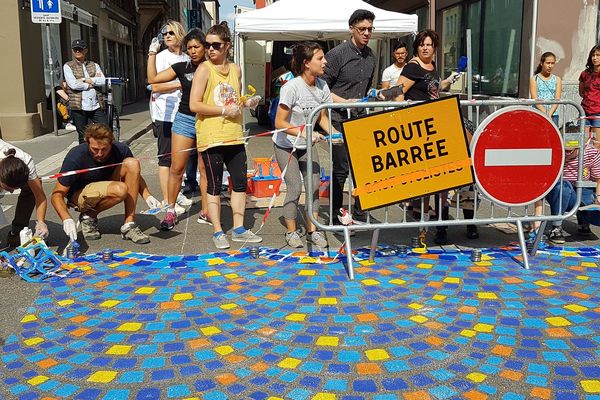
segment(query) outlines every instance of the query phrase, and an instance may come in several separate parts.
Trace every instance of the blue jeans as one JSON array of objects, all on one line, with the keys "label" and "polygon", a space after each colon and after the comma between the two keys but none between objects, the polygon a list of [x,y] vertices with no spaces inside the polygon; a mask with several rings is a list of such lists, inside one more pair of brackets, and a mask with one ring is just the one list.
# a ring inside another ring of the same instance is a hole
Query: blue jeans
[{"label": "blue jeans", "polygon": [[[561,194],[561,182],[557,183],[555,187],[547,194],[546,199],[549,203],[552,215],[560,215],[571,209],[575,206],[576,196],[576,191],[572,183],[568,181],[562,181],[562,197]],[[578,221],[581,218],[580,222],[586,222],[595,225],[600,225],[600,211],[584,211],[578,213]],[[580,206],[584,206],[592,204],[595,202],[595,190],[592,188],[582,188],[582,197]],[[561,226],[561,221],[552,222],[554,226]]]}]

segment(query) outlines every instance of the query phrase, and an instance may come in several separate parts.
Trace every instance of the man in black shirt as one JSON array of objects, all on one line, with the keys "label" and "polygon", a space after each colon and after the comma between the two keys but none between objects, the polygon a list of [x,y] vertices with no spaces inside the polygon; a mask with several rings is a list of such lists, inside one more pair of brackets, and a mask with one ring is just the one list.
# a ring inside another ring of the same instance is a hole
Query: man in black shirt
[{"label": "man in black shirt", "polygon": [[101,235],[97,225],[97,214],[123,202],[125,209],[125,217],[121,232],[122,238],[140,244],[150,243],[150,239],[134,222],[138,194],[142,194],[150,207],[160,204],[149,192],[145,180],[141,177],[139,160],[135,159],[127,144],[115,142],[113,134],[109,127],[103,124],[91,124],[85,130],[85,142],[71,149],[63,161],[60,172],[87,170],[76,174],[70,174],[58,178],[51,197],[52,204],[63,223],[63,229],[72,241],[77,239],[77,227],[68,210],[70,204],[80,212],[80,222],[84,238],[88,240],[99,240]]},{"label": "man in black shirt", "polygon": [[[349,27],[351,35],[351,39],[335,47],[326,54],[327,63],[323,77],[331,90],[333,101],[338,103],[353,102],[365,96],[372,83],[375,65],[375,59],[372,51],[367,45],[372,35],[375,16],[371,11],[360,9],[354,11],[349,20]],[[349,165],[346,152],[342,144],[334,144],[333,149],[333,165],[331,185],[332,195],[332,210],[336,212],[343,206],[343,188],[349,172]],[[341,130],[341,121],[348,117],[346,110],[332,110],[332,121],[335,128]],[[364,221],[367,214],[361,211],[359,201],[355,202],[354,220]],[[350,113],[354,116],[358,114],[356,109]]]}]

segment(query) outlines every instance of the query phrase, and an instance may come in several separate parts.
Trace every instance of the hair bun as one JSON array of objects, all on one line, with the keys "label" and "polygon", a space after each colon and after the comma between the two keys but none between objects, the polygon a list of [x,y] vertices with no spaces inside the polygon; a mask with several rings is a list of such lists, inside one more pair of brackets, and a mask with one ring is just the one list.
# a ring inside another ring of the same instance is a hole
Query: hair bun
[{"label": "hair bun", "polygon": [[4,155],[7,157],[14,157],[16,154],[16,149],[14,148],[9,148],[4,151]]}]

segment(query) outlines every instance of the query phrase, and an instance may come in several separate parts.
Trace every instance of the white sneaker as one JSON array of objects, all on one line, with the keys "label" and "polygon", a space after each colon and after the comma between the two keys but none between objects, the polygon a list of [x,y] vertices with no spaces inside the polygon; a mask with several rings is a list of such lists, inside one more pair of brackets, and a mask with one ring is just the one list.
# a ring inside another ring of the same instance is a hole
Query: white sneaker
[{"label": "white sneaker", "polygon": [[[186,213],[187,211],[188,210],[177,203],[175,203],[174,209],[176,214],[178,217]],[[168,204],[164,200],[161,202],[161,206],[164,207]]]},{"label": "white sneaker", "polygon": [[176,201],[177,204],[183,207],[188,207],[192,205],[193,204],[193,200],[188,198],[181,193],[178,193],[178,195]]},{"label": "white sneaker", "polygon": [[72,131],[77,129],[75,125],[71,123],[67,123],[65,126],[65,129],[69,131]]}]

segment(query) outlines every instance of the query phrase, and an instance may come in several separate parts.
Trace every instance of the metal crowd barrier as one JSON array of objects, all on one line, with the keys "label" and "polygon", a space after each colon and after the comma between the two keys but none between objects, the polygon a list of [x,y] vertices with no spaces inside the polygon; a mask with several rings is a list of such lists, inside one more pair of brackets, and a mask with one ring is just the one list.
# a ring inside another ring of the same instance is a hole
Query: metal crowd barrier
[{"label": "metal crowd barrier", "polygon": [[[442,221],[442,212],[438,212],[437,219],[427,221],[424,217],[425,213],[424,204],[421,199],[421,220],[412,220],[404,202],[370,211],[367,215],[367,223],[359,225],[334,225],[334,220],[337,216],[338,210],[332,210],[332,198],[333,190],[329,190],[329,219],[327,224],[314,219],[312,210],[313,193],[312,180],[308,179],[306,197],[307,214],[318,229],[331,232],[343,232],[345,252],[347,261],[347,272],[350,279],[354,279],[351,231],[371,231],[370,261],[373,263],[381,229],[414,229],[433,228],[437,226],[448,226],[481,225],[505,223],[516,224],[524,269],[529,269],[529,256],[535,256],[547,222],[567,219],[575,214],[581,202],[583,187],[595,187],[595,183],[583,180],[583,157],[579,156],[575,207],[557,215],[550,215],[550,206],[544,201],[542,215],[534,215],[534,202],[520,207],[508,207],[494,202],[481,194],[474,182],[474,207],[472,219],[463,218],[460,205],[460,190],[456,190],[454,199],[456,204],[450,208],[452,219]],[[582,156],[587,136],[584,129],[583,117],[586,115],[579,104],[569,100],[551,100],[503,99],[501,100],[464,100],[460,102],[463,118],[469,114],[473,116],[473,122],[476,128],[482,122],[485,116],[507,106],[517,106],[532,107],[536,105],[559,104],[558,108],[561,115],[566,115],[566,109],[572,115],[578,115],[576,122],[580,122],[576,132],[569,133],[569,142],[576,141]],[[313,110],[308,116],[307,137],[311,137],[317,117],[322,110],[326,110],[331,121],[332,109],[345,109],[349,118],[351,109],[363,109],[366,115],[377,111],[407,107],[417,102],[379,102],[323,104]],[[541,223],[534,241],[527,246],[524,230],[524,223],[534,224],[535,220]],[[321,157],[321,167],[329,165],[330,183],[334,178],[332,172],[332,144],[329,140],[328,145],[329,161]],[[350,194],[353,190],[351,171],[347,181],[349,189],[345,194],[349,200],[346,207],[351,213],[353,198]],[[307,168],[308,176],[312,176],[312,157],[313,147],[307,146]],[[370,221],[373,212],[383,216],[377,221]],[[564,137],[566,128],[564,118],[559,129]],[[438,196],[438,210],[442,209],[442,196]],[[560,178],[562,200],[562,190],[563,174],[561,169]],[[412,235],[406,235],[407,243]]]}]

